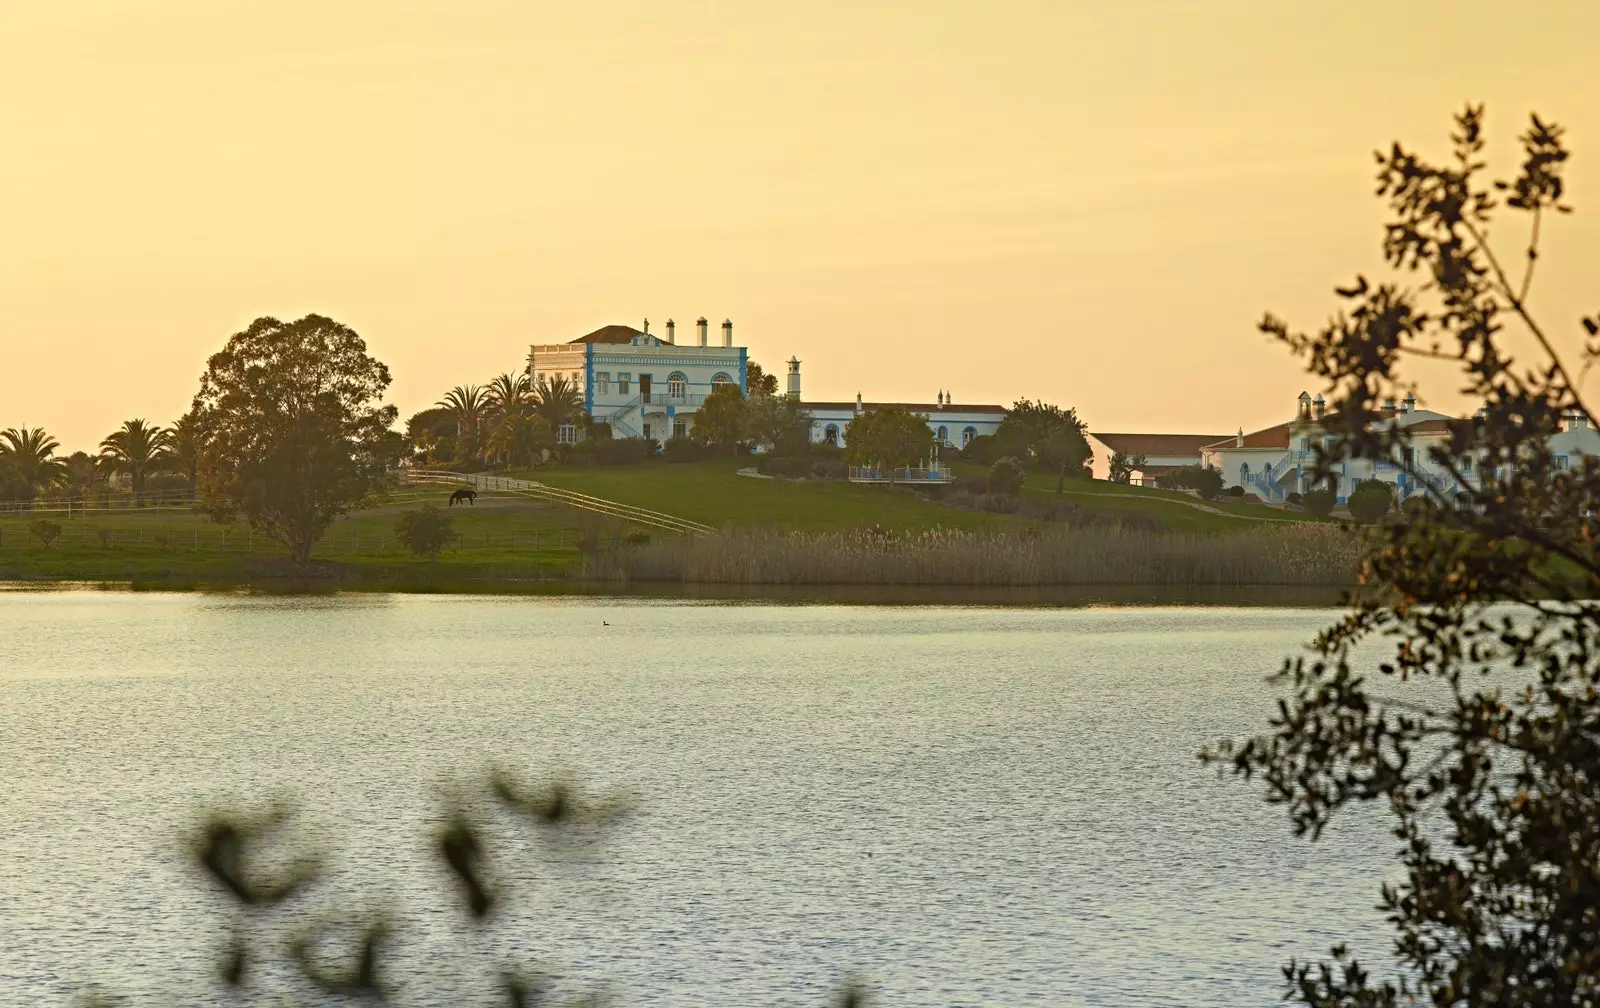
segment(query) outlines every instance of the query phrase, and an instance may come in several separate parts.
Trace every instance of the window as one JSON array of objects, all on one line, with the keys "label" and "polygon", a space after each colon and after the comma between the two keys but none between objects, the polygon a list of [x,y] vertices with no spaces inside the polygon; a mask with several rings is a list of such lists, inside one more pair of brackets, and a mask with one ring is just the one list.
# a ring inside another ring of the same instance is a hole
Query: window
[{"label": "window", "polygon": [[838,445],[840,431],[838,425],[830,423],[825,427],[823,439],[826,444]]},{"label": "window", "polygon": [[1415,459],[1414,449],[1410,446],[1402,448],[1402,463],[1408,469],[1414,467]]},{"label": "window", "polygon": [[731,376],[725,372],[718,372],[712,378],[711,383],[714,389],[719,385],[736,384]]},{"label": "window", "polygon": [[962,438],[962,447],[966,448],[977,435],[975,427],[969,426],[963,429]]},{"label": "window", "polygon": [[630,394],[630,388],[631,374],[626,372],[620,372],[617,377],[618,391],[620,395],[626,396]]},{"label": "window", "polygon": [[1553,465],[1556,470],[1563,470],[1568,468],[1568,456],[1562,455],[1553,456]]},{"label": "window", "polygon": [[1239,485],[1243,486],[1248,484],[1250,480],[1250,467],[1246,461],[1240,465]]},{"label": "window", "polygon": [[687,436],[687,422],[682,419],[674,419],[672,423],[672,438],[683,438]]},{"label": "window", "polygon": [[642,425],[643,433],[643,438],[646,440],[651,440],[653,433],[653,425],[650,423],[645,423]]},{"label": "window", "polygon": [[669,397],[682,398],[687,397],[687,378],[682,372],[674,372],[668,375],[667,384],[667,393]]},{"label": "window", "polygon": [[610,372],[596,372],[596,395],[610,395]]},{"label": "window", "polygon": [[563,424],[558,427],[557,434],[558,442],[564,444],[574,444],[578,442],[579,438],[578,428],[574,425],[568,424]]},{"label": "window", "polygon": [[942,425],[937,428],[937,441],[941,444],[949,444],[949,439],[948,428]]}]

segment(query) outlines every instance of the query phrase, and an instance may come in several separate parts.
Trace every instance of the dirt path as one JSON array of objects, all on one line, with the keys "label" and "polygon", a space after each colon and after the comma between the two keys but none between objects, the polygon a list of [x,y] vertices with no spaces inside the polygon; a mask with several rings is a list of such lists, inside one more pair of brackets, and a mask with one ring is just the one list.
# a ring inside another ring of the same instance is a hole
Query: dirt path
[{"label": "dirt path", "polygon": [[1067,491],[1062,496],[1074,496],[1127,499],[1154,499],[1190,507],[1210,514],[1253,521],[1274,522],[1305,523],[1306,519],[1290,518],[1279,518],[1241,514],[1222,510],[1197,501],[1169,498],[1141,498],[1126,494],[1077,491]]}]

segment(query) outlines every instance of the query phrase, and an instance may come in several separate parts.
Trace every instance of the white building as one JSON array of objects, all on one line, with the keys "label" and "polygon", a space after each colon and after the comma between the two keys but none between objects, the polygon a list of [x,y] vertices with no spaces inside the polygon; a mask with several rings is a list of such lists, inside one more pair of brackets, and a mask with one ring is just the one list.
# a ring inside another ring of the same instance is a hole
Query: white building
[{"label": "white building", "polygon": [[[1242,430],[1203,449],[1203,464],[1222,472],[1225,487],[1239,486],[1269,502],[1282,502],[1288,493],[1311,490],[1316,445],[1333,440],[1323,423],[1328,417],[1324,400],[1303,392],[1299,397],[1297,413],[1293,420],[1247,434]],[[1450,416],[1417,408],[1411,396],[1398,403],[1386,401],[1378,423],[1403,433],[1402,458],[1390,463],[1358,459],[1336,464],[1336,495],[1341,504],[1358,483],[1372,478],[1392,484],[1397,499],[1403,500],[1426,483],[1448,497],[1470,489],[1432,460],[1430,449],[1449,443]],[[1570,419],[1564,429],[1549,440],[1558,465],[1575,465],[1583,455],[1600,455],[1600,434],[1579,415]],[[1418,479],[1404,471],[1407,466],[1418,471]],[[1472,467],[1458,464],[1464,472]]]},{"label": "white building", "polygon": [[[937,444],[956,449],[963,448],[979,435],[993,435],[1009,411],[1005,406],[993,405],[956,404],[948,392],[940,390],[934,403],[887,403],[865,402],[859,392],[855,402],[802,401],[803,408],[813,416],[812,441],[845,446],[848,423],[867,409],[894,407],[906,409],[924,416]],[[801,399],[800,361],[790,358],[786,393],[793,398]]]},{"label": "white building", "polygon": [[[596,421],[609,424],[618,438],[648,438],[663,441],[693,429],[694,415],[715,386],[731,383],[746,391],[747,348],[734,346],[732,321],[723,321],[719,345],[710,344],[708,320],[699,318],[696,338],[685,344],[676,343],[676,324],[669,319],[661,336],[650,333],[648,319],[641,330],[624,325],[608,325],[567,343],[530,346],[527,371],[534,383],[560,375],[573,380],[584,395],[584,410]],[[576,440],[578,431],[564,428],[561,440]]]},{"label": "white building", "polygon": [[1089,433],[1086,438],[1092,451],[1091,471],[1094,478],[1104,480],[1110,479],[1110,459],[1115,452],[1131,456],[1144,456],[1146,464],[1133,472],[1131,482],[1141,485],[1154,483],[1155,479],[1181,467],[1202,465],[1203,448],[1222,440],[1225,435],[1185,434]]}]

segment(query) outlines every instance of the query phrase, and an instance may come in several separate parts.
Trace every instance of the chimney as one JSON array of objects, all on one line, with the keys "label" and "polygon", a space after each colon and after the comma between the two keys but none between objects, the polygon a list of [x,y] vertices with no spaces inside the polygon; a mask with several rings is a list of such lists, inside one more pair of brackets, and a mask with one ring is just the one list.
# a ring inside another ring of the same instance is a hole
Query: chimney
[{"label": "chimney", "polygon": [[1394,399],[1391,397],[1383,400],[1382,406],[1382,410],[1392,413],[1397,410],[1396,403]]},{"label": "chimney", "polygon": [[1236,436],[1236,447],[1240,448],[1244,447],[1245,439],[1241,425]]},{"label": "chimney", "polygon": [[1311,398],[1307,392],[1303,391],[1298,398],[1298,417],[1301,419],[1309,419],[1311,412]]},{"label": "chimney", "polygon": [[1315,419],[1321,420],[1325,417],[1326,409],[1326,401],[1320,393],[1313,401]]},{"label": "chimney", "polygon": [[666,342],[669,344],[675,344],[675,323],[673,319],[669,318],[666,323]]},{"label": "chimney", "polygon": [[801,397],[801,383],[800,362],[797,358],[792,356],[788,363],[787,392],[788,398],[798,401]]},{"label": "chimney", "polygon": [[647,317],[643,321],[643,332],[645,335],[649,335],[649,321]]},{"label": "chimney", "polygon": [[708,346],[708,320],[703,316],[698,319],[696,324],[698,329],[699,345],[703,347]]},{"label": "chimney", "polygon": [[864,411],[863,402],[861,393],[858,392],[855,407],[855,412],[860,413]]},{"label": "chimney", "polygon": [[1588,417],[1584,412],[1578,409],[1572,409],[1568,415],[1569,421],[1568,430],[1588,428]]},{"label": "chimney", "polygon": [[1413,393],[1408,392],[1405,398],[1402,402],[1401,409],[1401,413],[1409,413],[1415,410],[1416,401]]},{"label": "chimney", "polygon": [[722,324],[723,342],[723,346],[731,348],[733,345],[733,325],[731,320],[726,319]]}]

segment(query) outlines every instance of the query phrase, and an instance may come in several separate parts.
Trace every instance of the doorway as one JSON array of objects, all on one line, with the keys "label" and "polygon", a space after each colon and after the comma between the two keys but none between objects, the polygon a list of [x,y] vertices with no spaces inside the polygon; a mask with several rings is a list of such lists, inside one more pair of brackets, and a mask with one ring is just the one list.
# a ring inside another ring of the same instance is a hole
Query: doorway
[{"label": "doorway", "polygon": [[647,404],[651,403],[652,376],[648,374],[639,374],[639,385],[641,400],[642,403]]}]

